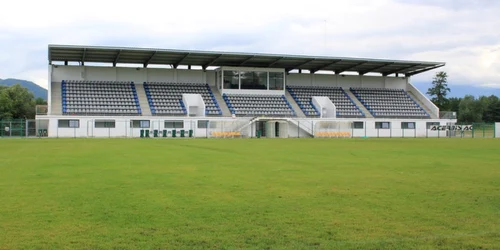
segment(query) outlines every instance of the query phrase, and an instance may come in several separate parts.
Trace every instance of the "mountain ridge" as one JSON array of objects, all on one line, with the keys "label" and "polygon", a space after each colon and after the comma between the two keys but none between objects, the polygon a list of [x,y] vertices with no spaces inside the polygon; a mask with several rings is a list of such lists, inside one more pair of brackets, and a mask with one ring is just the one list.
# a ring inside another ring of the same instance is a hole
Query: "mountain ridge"
[{"label": "mountain ridge", "polygon": [[14,85],[18,83],[22,86],[28,89],[34,95],[35,99],[40,97],[41,98],[42,98],[47,101],[48,95],[48,90],[40,86],[33,82],[25,80],[12,78],[8,78],[6,79],[0,79],[0,86],[5,86],[9,87]]}]

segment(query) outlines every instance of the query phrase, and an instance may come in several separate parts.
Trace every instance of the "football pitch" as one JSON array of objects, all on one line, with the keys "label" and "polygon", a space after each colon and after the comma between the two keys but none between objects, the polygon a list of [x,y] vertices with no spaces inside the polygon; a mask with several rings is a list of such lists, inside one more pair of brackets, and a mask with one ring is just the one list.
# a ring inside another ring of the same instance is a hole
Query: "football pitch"
[{"label": "football pitch", "polygon": [[496,139],[392,139],[166,139],[0,139],[0,249],[494,249],[500,247],[500,140]]}]

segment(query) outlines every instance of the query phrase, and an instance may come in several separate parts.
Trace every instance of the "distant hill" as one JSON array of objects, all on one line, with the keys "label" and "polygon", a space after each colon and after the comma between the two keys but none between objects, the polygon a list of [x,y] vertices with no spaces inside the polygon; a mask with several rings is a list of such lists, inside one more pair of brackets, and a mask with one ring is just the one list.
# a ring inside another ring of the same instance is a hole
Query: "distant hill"
[{"label": "distant hill", "polygon": [[22,86],[26,88],[34,94],[35,98],[36,98],[40,97],[47,101],[48,92],[47,90],[34,83],[30,81],[23,80],[17,79],[0,79],[0,85],[6,86],[10,86],[14,85],[18,83]]}]

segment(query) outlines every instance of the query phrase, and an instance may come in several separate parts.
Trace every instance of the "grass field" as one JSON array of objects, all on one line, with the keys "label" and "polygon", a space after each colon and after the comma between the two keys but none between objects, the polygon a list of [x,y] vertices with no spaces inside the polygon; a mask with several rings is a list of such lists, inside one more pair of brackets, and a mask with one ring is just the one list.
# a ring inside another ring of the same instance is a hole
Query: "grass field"
[{"label": "grass field", "polygon": [[452,139],[283,139],[173,140],[105,139],[0,139],[0,249],[265,249],[500,249],[500,139]]}]

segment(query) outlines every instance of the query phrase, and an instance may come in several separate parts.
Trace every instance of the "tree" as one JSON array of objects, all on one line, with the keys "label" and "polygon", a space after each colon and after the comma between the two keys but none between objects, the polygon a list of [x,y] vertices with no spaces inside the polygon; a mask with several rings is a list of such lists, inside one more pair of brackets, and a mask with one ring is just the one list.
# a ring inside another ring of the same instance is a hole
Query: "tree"
[{"label": "tree", "polygon": [[453,111],[458,112],[459,108],[460,100],[461,102],[462,98],[452,97],[448,99],[448,104],[446,108],[446,111]]},{"label": "tree", "polygon": [[469,123],[474,122],[478,120],[478,114],[474,112],[474,108],[476,100],[474,96],[470,95],[466,95],[460,102],[459,106],[459,110],[458,115],[459,113],[458,119],[460,123]]},{"label": "tree", "polygon": [[39,97],[35,100],[35,104],[38,105],[47,105],[47,101],[40,97]]},{"label": "tree", "polygon": [[35,104],[34,95],[27,89],[18,84],[8,87],[4,87],[0,88],[0,119],[24,119],[29,118],[31,119],[35,117]]},{"label": "tree", "polygon": [[447,78],[448,76],[446,72],[440,71],[442,72],[437,72],[432,82],[432,87],[428,89],[427,95],[431,96],[431,101],[439,108],[444,110],[447,107],[448,103],[447,95],[450,90],[447,85]]},{"label": "tree", "polygon": [[483,120],[484,122],[488,122],[490,123],[500,121],[500,101],[498,97],[493,95],[490,96],[486,98],[488,102],[483,114]]}]

